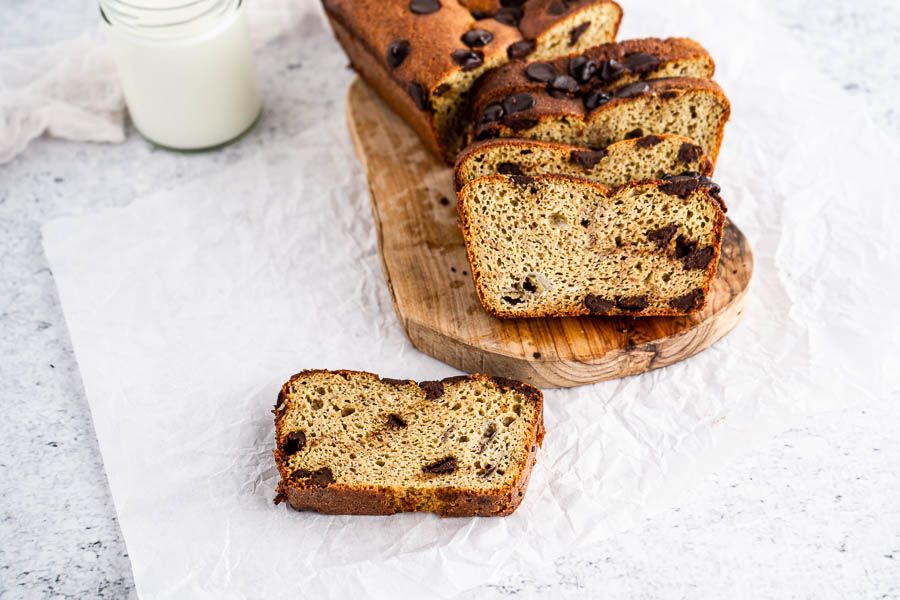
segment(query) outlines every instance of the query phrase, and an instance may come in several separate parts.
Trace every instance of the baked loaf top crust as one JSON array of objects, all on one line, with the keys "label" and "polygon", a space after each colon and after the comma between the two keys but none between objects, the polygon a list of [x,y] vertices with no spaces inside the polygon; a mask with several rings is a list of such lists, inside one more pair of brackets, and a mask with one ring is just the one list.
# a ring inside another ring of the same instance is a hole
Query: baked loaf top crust
[{"label": "baked loaf top crust", "polygon": [[514,138],[489,140],[472,144],[459,155],[455,170],[455,182],[457,191],[473,179],[494,174],[517,175],[569,174],[587,178],[609,187],[617,187],[635,180],[658,179],[668,174],[690,172],[708,176],[712,174],[712,163],[701,147],[683,136],[664,134],[647,136],[621,141],[599,150],[556,143]]},{"label": "baked loaf top crust", "polygon": [[666,316],[690,314],[703,308],[717,268],[725,219],[717,185],[694,173],[653,181],[633,182],[614,190],[586,179],[564,175],[494,175],[471,180],[457,195],[468,256],[478,297],[486,310],[498,317],[557,317],[587,315]]},{"label": "baked loaf top crust", "polygon": [[275,407],[276,437],[275,455],[280,477],[276,502],[287,501],[292,508],[335,514],[390,514],[406,511],[435,512],[444,516],[492,516],[512,513],[523,498],[537,450],[543,439],[542,394],[536,388],[514,381],[480,375],[462,376],[418,384],[408,380],[381,379],[370,373],[347,371],[305,371],[292,377],[283,387]]}]

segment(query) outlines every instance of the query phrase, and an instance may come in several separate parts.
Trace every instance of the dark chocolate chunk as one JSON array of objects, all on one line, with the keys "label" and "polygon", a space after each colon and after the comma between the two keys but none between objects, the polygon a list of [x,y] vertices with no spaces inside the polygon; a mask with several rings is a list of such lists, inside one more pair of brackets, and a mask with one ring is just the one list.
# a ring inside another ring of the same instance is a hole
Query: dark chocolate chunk
[{"label": "dark chocolate chunk", "polygon": [[530,109],[535,105],[535,100],[533,96],[527,93],[521,92],[510,95],[502,102],[502,106],[507,115]]},{"label": "dark chocolate chunk", "polygon": [[608,300],[593,294],[585,297],[583,302],[585,307],[589,310],[590,314],[595,315],[606,315],[613,309],[614,304]]},{"label": "dark chocolate chunk", "polygon": [[590,27],[590,22],[586,21],[572,29],[569,33],[569,45],[573,46],[577,43],[579,39],[586,31]]},{"label": "dark chocolate chunk", "polygon": [[294,431],[296,432],[291,432],[285,437],[283,445],[283,452],[289,456],[295,454],[304,448],[306,444],[306,434],[302,431]]},{"label": "dark chocolate chunk", "polygon": [[624,138],[625,140],[638,139],[644,137],[643,130],[639,128],[637,128],[625,134]]},{"label": "dark chocolate chunk", "polygon": [[611,83],[619,79],[625,73],[625,67],[615,59],[610,59],[605,62],[602,65],[599,72],[599,76],[601,80],[607,83]]},{"label": "dark chocolate chunk", "polygon": [[388,65],[392,68],[396,68],[402,64],[408,55],[411,47],[409,41],[401,39],[391,43],[388,49],[386,57]]},{"label": "dark chocolate chunk", "polygon": [[517,27],[523,15],[522,9],[517,7],[502,7],[494,16],[495,20],[503,24],[510,26]]},{"label": "dark chocolate chunk", "polygon": [[643,52],[637,52],[626,55],[623,63],[629,70],[636,74],[643,74],[654,70],[659,67],[661,62],[660,58],[654,55]]},{"label": "dark chocolate chunk", "polygon": [[443,95],[452,88],[448,83],[443,83],[433,90],[433,95],[439,97],[443,96]]},{"label": "dark chocolate chunk", "polygon": [[638,139],[635,145],[639,148],[645,149],[650,148],[662,142],[662,138],[658,136],[654,135],[648,135],[642,137]]},{"label": "dark chocolate chunk", "polygon": [[498,174],[510,175],[523,175],[520,165],[514,163],[508,162],[503,162],[498,164],[497,169]]},{"label": "dark chocolate chunk", "polygon": [[443,206],[449,206],[450,202],[449,198],[445,197],[447,196],[443,196],[439,199],[439,203]]},{"label": "dark chocolate chunk", "polygon": [[615,96],[618,98],[624,98],[624,99],[637,97],[650,91],[652,86],[645,82],[637,82],[625,86],[615,91]]},{"label": "dark chocolate chunk", "polygon": [[589,111],[591,111],[610,102],[612,98],[610,94],[600,88],[596,88],[591,90],[584,96],[583,101],[585,108]]},{"label": "dark chocolate chunk", "polygon": [[508,117],[504,120],[504,124],[511,129],[515,131],[530,129],[537,125],[538,121],[535,119],[523,117]]},{"label": "dark chocolate chunk", "polygon": [[396,414],[389,414],[387,422],[389,428],[394,430],[406,428],[407,426],[406,421]]},{"label": "dark chocolate chunk", "polygon": [[388,378],[381,378],[381,381],[386,384],[397,387],[407,385],[411,382],[409,380],[405,380]]},{"label": "dark chocolate chunk", "polygon": [[295,480],[302,480],[314,487],[326,487],[335,481],[332,471],[327,466],[313,471],[302,469],[295,470],[290,477]]},{"label": "dark chocolate chunk", "polygon": [[682,199],[687,199],[691,193],[698,189],[701,185],[701,179],[695,174],[686,174],[667,178],[665,183],[659,188],[663,193],[676,196]]},{"label": "dark chocolate chunk", "polygon": [[532,280],[531,278],[526,278],[521,287],[526,291],[532,293],[536,292],[538,288]]},{"label": "dark chocolate chunk", "polygon": [[510,180],[515,184],[525,186],[533,184],[535,180],[534,178],[526,175],[515,174],[510,176]]},{"label": "dark chocolate chunk", "polygon": [[590,222],[588,219],[581,219],[580,224],[582,227],[586,228],[589,226]]},{"label": "dark chocolate chunk", "polygon": [[421,110],[431,110],[431,105],[426,88],[417,82],[413,81],[407,85],[407,92]]},{"label": "dark chocolate chunk", "polygon": [[452,52],[451,57],[454,63],[461,67],[463,71],[469,71],[477,68],[483,65],[483,54],[481,51],[477,51],[466,49],[459,49]]},{"label": "dark chocolate chunk", "polygon": [[690,240],[683,235],[679,235],[676,240],[675,253],[675,257],[678,259],[682,259],[688,256],[696,250],[698,243]]},{"label": "dark chocolate chunk", "polygon": [[439,0],[410,0],[409,7],[410,11],[419,15],[426,15],[434,13],[440,10],[441,6]]},{"label": "dark chocolate chunk", "polygon": [[455,458],[451,456],[447,456],[430,464],[423,466],[422,470],[424,473],[437,475],[454,473],[457,469],[457,462]]},{"label": "dark chocolate chunk", "polygon": [[553,96],[555,92],[561,96],[572,95],[579,91],[579,86],[574,77],[563,74],[555,77],[548,85],[548,90]]},{"label": "dark chocolate chunk", "polygon": [[483,110],[479,118],[479,126],[498,121],[506,114],[502,105],[498,104],[491,104]]},{"label": "dark chocolate chunk", "polygon": [[685,269],[692,270],[697,270],[706,269],[713,258],[716,250],[711,246],[707,246],[707,247],[696,249],[683,258],[683,262]]},{"label": "dark chocolate chunk", "polygon": [[461,41],[468,47],[473,48],[484,47],[492,41],[494,36],[490,31],[483,29],[472,29],[461,36]]},{"label": "dark chocolate chunk", "polygon": [[594,61],[585,56],[576,56],[569,60],[568,67],[569,72],[579,83],[584,84],[588,82],[595,76],[598,71],[598,66]]},{"label": "dark chocolate chunk", "polygon": [[648,298],[645,296],[635,296],[633,297],[621,297],[617,299],[616,304],[617,308],[624,311],[633,312],[644,310],[648,305]]},{"label": "dark chocolate chunk", "polygon": [[699,159],[703,154],[703,149],[699,146],[686,142],[681,144],[677,157],[677,160],[682,163],[690,163]]},{"label": "dark chocolate chunk", "polygon": [[426,381],[419,383],[420,388],[424,390],[426,395],[426,400],[434,400],[442,396],[444,392],[444,387],[442,382],[438,381]]},{"label": "dark chocolate chunk", "polygon": [[677,226],[673,224],[656,229],[646,231],[646,237],[653,242],[661,249],[667,249],[677,230]]},{"label": "dark chocolate chunk", "polygon": [[510,59],[513,60],[521,59],[526,57],[532,53],[536,47],[536,42],[531,39],[527,39],[511,44],[507,49],[507,54]]},{"label": "dark chocolate chunk", "polygon": [[677,91],[669,90],[661,92],[660,94],[660,98],[664,100],[668,100],[676,98],[679,94]]},{"label": "dark chocolate chunk", "polygon": [[550,83],[558,74],[558,72],[552,64],[544,62],[536,62],[528,65],[525,70],[525,74],[527,78],[533,81],[544,83]]},{"label": "dark chocolate chunk", "polygon": [[682,296],[673,299],[668,302],[669,306],[680,311],[689,312],[699,308],[704,304],[705,296],[703,289],[696,289]]},{"label": "dark chocolate chunk", "polygon": [[514,306],[523,303],[523,300],[520,298],[513,298],[509,296],[503,296],[501,299],[506,303]]},{"label": "dark chocolate chunk", "polygon": [[581,167],[586,170],[593,168],[598,162],[607,156],[608,152],[604,149],[598,150],[573,150],[569,156],[569,162]]}]

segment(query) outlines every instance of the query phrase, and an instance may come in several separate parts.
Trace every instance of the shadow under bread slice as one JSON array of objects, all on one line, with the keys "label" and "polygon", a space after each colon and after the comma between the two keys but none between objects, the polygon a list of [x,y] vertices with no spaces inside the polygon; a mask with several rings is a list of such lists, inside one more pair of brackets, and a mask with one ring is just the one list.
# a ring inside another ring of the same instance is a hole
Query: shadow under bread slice
[{"label": "shadow under bread slice", "polygon": [[455,182],[458,190],[472,179],[495,174],[524,175],[564,174],[584,177],[610,187],[620,186],[635,180],[658,179],[670,173],[694,172],[707,176],[711,175],[713,165],[702,148],[689,139],[682,136],[662,134],[621,141],[602,149],[594,149],[551,142],[513,138],[494,139],[472,144],[459,155],[455,170]]},{"label": "shadow under bread slice", "polygon": [[280,476],[276,503],[286,501],[293,509],[334,514],[386,515],[401,512],[434,512],[444,516],[500,516],[512,513],[522,500],[543,434],[542,395],[539,389],[514,381],[479,374],[418,383],[407,380],[382,379],[370,373],[349,371],[304,371],[292,377],[283,387],[275,407],[276,442],[275,457]]},{"label": "shadow under bread slice", "polygon": [[555,317],[592,315],[661,316],[690,314],[703,308],[717,268],[725,219],[725,208],[716,185],[695,173],[659,180],[635,182],[613,189],[583,178],[561,175],[518,176],[494,175],[471,180],[458,193],[458,204],[468,257],[479,300],[486,310],[497,317]]},{"label": "shadow under bread slice", "polygon": [[726,122],[730,115],[730,103],[718,85],[711,80],[683,77],[636,82],[611,92],[599,87],[582,96],[577,95],[554,97],[543,90],[538,92],[517,92],[486,107],[476,118],[475,140],[515,137],[602,148],[619,141],[650,135],[672,134],[687,137],[699,144],[715,165]]}]

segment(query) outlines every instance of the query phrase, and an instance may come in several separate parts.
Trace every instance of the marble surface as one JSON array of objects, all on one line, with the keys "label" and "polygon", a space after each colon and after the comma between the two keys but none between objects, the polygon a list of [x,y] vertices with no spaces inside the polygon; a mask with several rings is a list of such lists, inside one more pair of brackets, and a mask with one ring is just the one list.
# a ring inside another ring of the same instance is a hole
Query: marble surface
[{"label": "marble surface", "polygon": [[[335,106],[298,100],[305,77],[317,77],[312,65],[298,56],[290,38],[271,44],[260,58],[268,109],[258,127],[239,143],[213,154],[179,155],[156,150],[131,131],[125,144],[113,146],[76,144],[42,138],[11,163],[0,167],[0,490],[0,598],[122,598],[134,595],[128,553],[119,531],[79,374],[54,285],[40,245],[40,224],[61,215],[87,214],[104,207],[125,205],[163,181],[188,180],[241,159],[273,139],[290,139]],[[525,576],[505,586],[473,589],[470,598],[519,597],[703,598],[707,597],[800,598],[900,598],[900,401],[891,410],[854,410],[818,416],[753,450],[707,480],[686,503],[645,521],[639,528],[609,540],[589,553],[558,560],[552,577],[538,580]],[[900,113],[895,107],[900,85],[900,5],[894,0],[858,0],[852,3],[816,0],[760,0],[771,6],[772,16],[808,47],[811,61],[850,93],[864,96],[874,119],[895,142],[900,142]],[[4,46],[28,45],[66,39],[93,25],[97,6],[89,1],[47,4],[24,0],[8,0],[0,26]]]}]

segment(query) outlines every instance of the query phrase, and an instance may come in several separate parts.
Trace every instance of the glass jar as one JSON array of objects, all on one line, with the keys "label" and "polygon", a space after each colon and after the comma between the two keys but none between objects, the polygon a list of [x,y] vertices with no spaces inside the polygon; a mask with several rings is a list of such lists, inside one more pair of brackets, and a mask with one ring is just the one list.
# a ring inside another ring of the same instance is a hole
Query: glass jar
[{"label": "glass jar", "polygon": [[150,141],[160,146],[182,150],[206,149],[224,144],[239,137],[253,125],[259,116],[262,104],[245,7],[240,0],[100,0],[101,14],[105,22],[130,115],[135,127]]}]

